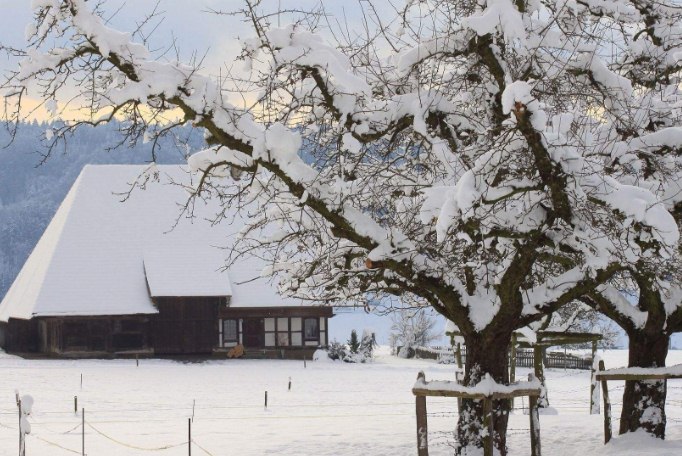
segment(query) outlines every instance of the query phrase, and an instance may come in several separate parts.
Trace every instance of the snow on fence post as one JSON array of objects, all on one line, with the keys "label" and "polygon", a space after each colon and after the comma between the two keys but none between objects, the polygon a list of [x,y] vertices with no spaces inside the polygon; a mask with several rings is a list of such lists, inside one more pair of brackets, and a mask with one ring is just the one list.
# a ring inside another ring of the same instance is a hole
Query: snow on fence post
[{"label": "snow on fence post", "polygon": [[27,419],[32,412],[33,400],[32,396],[26,395],[19,397],[18,391],[16,391],[16,400],[18,409],[19,423],[18,429],[19,431],[19,456],[26,456],[26,438],[25,436],[31,432],[31,426]]},{"label": "snow on fence post", "polygon": [[[599,370],[599,364],[601,360],[599,356],[594,355],[591,370],[590,402],[590,414],[600,414],[600,392],[599,383],[597,380],[596,375]],[[593,345],[597,343],[594,341]]]},{"label": "snow on fence post", "polygon": [[[418,456],[428,456],[428,433],[427,418],[426,397],[421,395],[416,395],[416,410],[417,432],[417,438]],[[417,382],[425,382],[425,375],[423,371],[419,371],[417,378]]]},{"label": "snow on fence post", "polygon": [[[540,430],[538,406],[538,396],[529,395],[529,408],[530,430],[531,452],[531,456],[541,456]],[[528,376],[528,381],[533,382],[537,381],[536,377],[530,372]]]},{"label": "snow on fence post", "polygon": [[[601,386],[603,391],[604,411],[604,436],[605,444],[609,442],[612,438],[611,421],[611,405],[608,392],[607,380],[602,378],[601,382]],[[600,371],[605,371],[605,365],[603,360],[599,360],[598,366]]]},{"label": "snow on fence post", "polygon": [[19,428],[18,426],[19,434],[19,456],[23,456],[23,439],[22,426],[21,428],[22,422],[22,411],[21,398],[20,400],[18,390],[15,395],[16,397],[16,402],[18,409]]}]

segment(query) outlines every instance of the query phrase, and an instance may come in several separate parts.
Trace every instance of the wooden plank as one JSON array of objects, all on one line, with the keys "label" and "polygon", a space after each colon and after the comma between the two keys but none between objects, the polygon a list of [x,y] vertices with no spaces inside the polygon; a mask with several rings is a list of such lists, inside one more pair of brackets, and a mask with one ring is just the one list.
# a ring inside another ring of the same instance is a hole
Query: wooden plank
[{"label": "wooden plank", "polygon": [[[417,440],[418,456],[428,456],[428,431],[427,418],[426,397],[418,395],[416,398],[416,411],[417,433]],[[424,371],[418,373],[417,381],[421,380],[424,381]]]},{"label": "wooden plank", "polygon": [[469,399],[483,399],[490,398],[494,400],[507,399],[524,396],[540,396],[540,388],[529,388],[519,389],[512,392],[503,393],[501,392],[496,392],[490,395],[487,395],[483,393],[472,393],[448,390],[423,388],[416,387],[412,389],[413,394],[417,396],[444,397],[459,397]]},{"label": "wooden plank", "polygon": [[[609,442],[612,438],[611,421],[611,404],[609,398],[608,387],[606,378],[601,381],[602,392],[604,405],[604,436],[605,444]],[[600,360],[599,365],[599,370],[601,371],[605,370],[605,365],[603,360]],[[599,376],[597,374],[597,379]]]},{"label": "wooden plank", "polygon": [[612,374],[608,373],[598,373],[596,376],[597,380],[603,381],[612,380],[661,380],[678,379],[682,379],[682,374],[620,374],[616,373]]},{"label": "wooden plank", "polygon": [[492,404],[492,400],[486,397],[483,401],[483,413],[484,415],[483,428],[488,430],[487,435],[484,439],[483,444],[484,452],[484,456],[493,456],[494,442],[493,409]]}]

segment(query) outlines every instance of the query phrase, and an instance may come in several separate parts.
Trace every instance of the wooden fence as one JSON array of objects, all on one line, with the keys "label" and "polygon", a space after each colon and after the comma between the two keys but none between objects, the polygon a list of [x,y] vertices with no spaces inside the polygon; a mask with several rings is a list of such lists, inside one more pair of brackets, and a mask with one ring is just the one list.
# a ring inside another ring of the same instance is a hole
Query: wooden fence
[{"label": "wooden fence", "polygon": [[512,400],[516,397],[528,396],[529,400],[530,433],[531,449],[531,456],[541,456],[539,417],[537,403],[540,392],[538,381],[533,374],[529,374],[528,383],[521,382],[503,392],[493,392],[486,394],[479,392],[474,388],[463,387],[455,382],[442,381],[434,382],[431,386],[425,379],[424,372],[419,372],[416,383],[412,391],[416,398],[417,438],[418,456],[428,456],[428,430],[426,396],[448,397],[464,398],[483,400],[484,414],[484,428],[488,431],[483,443],[484,456],[493,456],[494,450],[494,425],[493,400],[506,399]]},{"label": "wooden fence", "polygon": [[678,372],[672,372],[672,369],[666,368],[626,368],[607,370],[606,371],[604,361],[600,360],[598,368],[593,374],[595,379],[601,383],[602,392],[604,407],[604,444],[608,443],[612,437],[612,428],[611,423],[612,419],[611,410],[611,404],[608,389],[608,380],[630,381],[634,380],[638,381],[645,380],[657,380],[682,379],[682,373]]},{"label": "wooden fence", "polygon": [[[569,353],[557,352],[547,352],[543,359],[544,366],[548,368],[574,369],[583,370],[591,370],[593,359],[590,357],[583,358]],[[455,355],[453,348],[448,347],[415,347],[416,357],[423,359],[446,360],[454,363]],[[516,349],[516,366],[521,367],[534,368],[534,355],[532,350],[526,350]],[[466,362],[466,346],[461,347],[462,355],[462,361]]]}]

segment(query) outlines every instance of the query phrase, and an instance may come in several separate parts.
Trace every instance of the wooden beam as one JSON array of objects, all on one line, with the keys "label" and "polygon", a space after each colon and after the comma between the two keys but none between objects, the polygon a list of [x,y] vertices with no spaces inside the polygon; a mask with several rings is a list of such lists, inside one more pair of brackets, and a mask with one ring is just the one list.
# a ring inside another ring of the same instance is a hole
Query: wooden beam
[{"label": "wooden beam", "polygon": [[[422,395],[418,395],[416,398],[416,410],[417,432],[417,440],[418,456],[428,456],[428,433],[427,416],[426,397]],[[423,371],[418,373],[417,381],[425,381],[425,376]]]},{"label": "wooden beam", "polygon": [[[607,381],[605,378],[601,382],[602,391],[604,406],[604,436],[605,444],[609,442],[612,438],[611,419],[611,405],[609,397]],[[601,371],[605,370],[605,365],[603,360],[600,360],[599,365],[599,370]],[[597,374],[597,378],[600,376]]]},{"label": "wooden beam", "polygon": [[488,398],[493,400],[508,399],[524,396],[540,396],[540,388],[528,388],[520,389],[505,393],[497,392],[487,395],[483,393],[472,393],[442,389],[421,388],[416,387],[411,390],[415,396],[446,397],[457,397],[469,399],[476,399],[480,400]]},{"label": "wooden beam", "polygon": [[592,356],[593,362],[591,368],[590,400],[590,414],[599,414],[599,410],[598,385],[598,381],[596,377],[597,372],[598,372],[594,362],[596,355],[597,342],[593,340],[592,345]]},{"label": "wooden beam", "polygon": [[682,374],[666,374],[662,373],[658,374],[630,374],[610,373],[607,372],[603,373],[597,373],[596,376],[597,380],[603,381],[612,380],[624,380],[626,381],[631,380],[635,381],[640,380],[659,380],[678,379],[682,379]]}]

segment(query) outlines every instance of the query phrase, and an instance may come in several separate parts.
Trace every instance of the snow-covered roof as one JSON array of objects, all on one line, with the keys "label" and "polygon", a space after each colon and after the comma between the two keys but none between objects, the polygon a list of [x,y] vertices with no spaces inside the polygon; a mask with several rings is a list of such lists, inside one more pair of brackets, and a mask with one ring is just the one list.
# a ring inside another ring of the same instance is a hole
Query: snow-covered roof
[{"label": "snow-covered roof", "polygon": [[279,297],[274,285],[259,276],[264,264],[255,257],[242,259],[228,270],[224,271],[225,259],[243,222],[238,216],[218,225],[212,225],[208,220],[216,211],[200,203],[194,209],[195,218],[181,217],[181,205],[187,201],[188,194],[182,186],[169,183],[190,183],[190,175],[185,168],[173,165],[156,166],[161,182],[149,182],[144,189],[136,189],[127,195],[132,185],[149,167],[136,165],[88,165],[83,170],[62,203],[0,305],[0,322],[12,317],[26,319],[36,316],[151,314],[157,312],[150,297],[167,296],[230,296],[231,307],[299,305],[300,301]]}]

